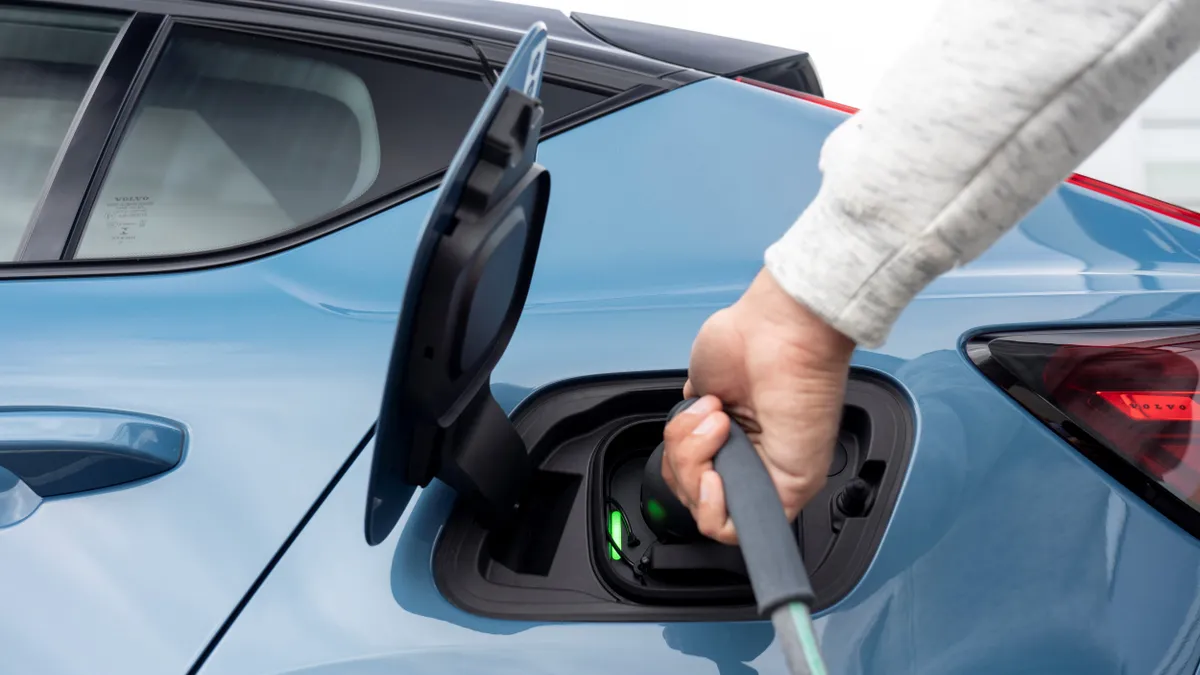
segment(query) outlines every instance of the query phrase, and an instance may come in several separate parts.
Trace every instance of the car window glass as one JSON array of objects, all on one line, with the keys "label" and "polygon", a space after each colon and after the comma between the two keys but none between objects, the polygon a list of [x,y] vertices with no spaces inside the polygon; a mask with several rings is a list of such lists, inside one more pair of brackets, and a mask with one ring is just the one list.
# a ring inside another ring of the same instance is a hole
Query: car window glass
[{"label": "car window glass", "polygon": [[545,123],[548,124],[568,115],[605,100],[607,96],[589,91],[552,82],[544,81],[539,95],[545,110]]},{"label": "car window glass", "polygon": [[54,9],[0,7],[0,261],[12,261],[42,193],[49,174],[79,107],[124,20],[120,17]]},{"label": "car window glass", "polygon": [[141,96],[89,216],[74,258],[124,258],[194,253],[232,247],[264,239],[314,223],[345,206],[372,200],[445,167],[487,93],[481,77],[267,38],[185,28],[171,37]]},{"label": "car window glass", "polygon": [[[539,97],[544,109],[544,124],[548,125],[560,119],[578,111],[606,100],[610,95],[601,94],[572,85],[564,84],[547,79],[543,81],[540,90]],[[494,78],[499,76],[500,71],[493,69],[492,73]]]}]

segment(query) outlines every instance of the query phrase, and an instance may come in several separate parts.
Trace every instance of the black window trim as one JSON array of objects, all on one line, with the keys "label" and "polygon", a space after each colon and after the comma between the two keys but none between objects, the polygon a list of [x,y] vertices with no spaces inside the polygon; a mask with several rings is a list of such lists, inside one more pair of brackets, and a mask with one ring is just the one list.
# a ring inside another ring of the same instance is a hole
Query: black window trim
[{"label": "black window trim", "polygon": [[[143,46],[135,75],[128,79],[119,109],[109,111],[107,132],[98,164],[91,164],[90,180],[81,192],[76,178],[73,194],[78,195],[66,208],[75,210],[68,230],[61,221],[44,233],[41,229],[50,224],[40,217],[25,235],[31,240],[46,239],[42,251],[59,246],[59,258],[23,256],[13,263],[0,263],[0,279],[61,278],[124,276],[200,270],[247,262],[294,248],[375,215],[438,187],[444,168],[400,187],[370,202],[347,205],[312,222],[269,238],[226,248],[191,253],[137,258],[71,260],[68,256],[81,234],[93,201],[122,136],[112,128],[127,122],[173,26],[190,25],[269,36],[329,48],[354,51],[427,65],[467,67],[488,87],[492,86],[489,63],[474,42],[435,31],[410,31],[410,27],[366,30],[370,37],[363,38],[363,26],[357,35],[330,29],[328,17],[314,23],[290,14],[203,3],[180,4],[161,0],[75,0],[72,5],[83,8],[134,11],[131,17],[159,22],[152,41]],[[543,139],[673,88],[679,84],[669,80],[648,81],[642,79],[622,91],[593,83],[592,90],[603,89],[612,94],[609,98],[567,116],[543,128]],[[581,82],[577,67],[563,77],[551,72],[548,58],[546,80],[579,87]],[[448,49],[440,54],[427,50],[432,40],[457,46],[458,54]],[[135,10],[170,6],[173,14],[152,14]],[[464,45],[475,55],[468,66],[462,58]],[[36,2],[32,5],[64,7],[59,3]],[[58,171],[80,171],[65,164]],[[408,47],[410,33],[418,46]],[[61,180],[56,173],[51,183]]]},{"label": "black window trim", "polygon": [[72,230],[83,198],[113,134],[125,106],[128,92],[134,87],[146,56],[164,32],[164,17],[136,13],[129,16],[117,34],[80,105],[49,174],[47,182],[20,242],[14,264],[61,260],[66,242]]}]

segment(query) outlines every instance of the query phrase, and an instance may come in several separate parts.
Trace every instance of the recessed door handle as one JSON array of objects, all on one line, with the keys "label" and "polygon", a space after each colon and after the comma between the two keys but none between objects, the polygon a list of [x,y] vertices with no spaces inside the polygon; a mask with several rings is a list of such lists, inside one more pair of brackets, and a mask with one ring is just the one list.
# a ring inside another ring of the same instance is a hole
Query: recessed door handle
[{"label": "recessed door handle", "polygon": [[182,425],[166,419],[122,412],[82,409],[0,408],[0,528],[28,518],[44,499],[111,488],[144,480],[171,470],[182,461],[186,435]]}]

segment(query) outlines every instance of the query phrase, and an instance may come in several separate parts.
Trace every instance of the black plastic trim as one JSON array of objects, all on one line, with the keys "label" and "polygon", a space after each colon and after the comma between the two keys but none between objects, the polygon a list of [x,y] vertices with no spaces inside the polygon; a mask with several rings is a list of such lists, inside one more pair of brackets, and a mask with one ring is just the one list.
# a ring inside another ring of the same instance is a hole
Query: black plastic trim
[{"label": "black plastic trim", "polygon": [[822,95],[822,91],[811,57],[806,52],[688,30],[616,18],[573,12],[570,16],[573,21],[599,39],[619,49],[685,68],[727,77],[734,77],[754,72],[776,72],[789,71],[797,75],[797,81],[787,84],[809,94]]},{"label": "black plastic trim", "polygon": [[728,77],[739,77],[767,83],[824,98],[823,87],[812,59],[806,53],[796,56],[788,57],[775,62],[766,63],[729,74]]},{"label": "black plastic trim", "polygon": [[[679,66],[669,65],[649,73],[633,64],[627,64],[615,59],[603,64],[569,51],[550,49],[545,57],[545,76],[549,79],[581,86],[617,92],[642,84],[661,83],[663,78],[678,71]],[[486,60],[497,70],[496,64],[502,65],[507,62],[515,45],[480,38],[474,41]],[[621,55],[627,52],[614,52]]]},{"label": "black plastic trim", "polygon": [[[214,0],[197,2],[186,0],[74,0],[78,6],[208,19],[226,22],[246,22],[269,26],[302,26],[314,32],[333,33],[355,38],[385,37],[390,33],[394,38],[409,39],[415,33],[431,38],[449,39],[467,42],[478,40],[508,45],[510,51],[535,19],[543,21],[549,26],[549,53],[558,54],[597,65],[641,73],[645,77],[656,78],[678,70],[678,66],[657,61],[633,53],[615,50],[588,34],[555,10],[482,0],[477,3],[445,3],[434,0],[405,0],[378,4],[333,2],[325,0]],[[546,74],[556,74],[547,63]]]},{"label": "black plastic trim", "polygon": [[396,39],[397,31],[380,29],[357,31],[352,35],[339,31],[315,31],[304,21],[285,21],[270,25],[240,21],[236,22],[202,17],[187,18],[176,15],[176,20],[181,24],[237,33],[274,38],[302,44],[342,51],[400,60],[432,67],[456,70],[468,70],[474,73],[482,71],[486,63],[478,49],[469,41],[444,38],[430,38],[414,33],[401,40]]},{"label": "black plastic trim", "polygon": [[[1050,401],[1023,383],[992,356],[989,344],[992,340],[1014,337],[1028,338],[1041,333],[1069,333],[1110,332],[1132,327],[1087,327],[1071,326],[1056,329],[1041,327],[1035,330],[1000,331],[983,333],[970,337],[964,344],[964,351],[969,360],[994,384],[1037,420],[1043,424],[1095,466],[1109,475],[1172,522],[1194,537],[1200,538],[1200,512],[1123,458],[1116,451],[1071,420],[1069,416]],[[1140,327],[1157,329],[1168,328],[1195,331],[1196,327],[1154,324]]]},{"label": "black plastic trim", "polygon": [[52,177],[31,219],[32,226],[26,231],[16,257],[17,262],[60,260],[77,217],[81,211],[87,191],[111,137],[120,131],[121,114],[129,93],[135,89],[144,65],[161,43],[168,22],[161,16],[134,13],[127,21],[115,39],[103,65],[86,93],[51,172]]},{"label": "black plastic trim", "polygon": [[[734,621],[758,619],[752,595],[727,588],[723,598],[710,602],[701,593],[631,597],[627,586],[612,583],[615,565],[607,555],[607,537],[594,516],[605,508],[603,452],[616,433],[633,422],[664,421],[670,409],[681,400],[685,373],[673,371],[592,377],[560,383],[532,396],[510,415],[538,470],[521,514],[511,528],[490,531],[474,519],[470,508],[459,500],[434,546],[433,563],[436,586],[451,603],[467,612],[495,618],[540,621]],[[810,538],[807,533],[814,523],[829,522],[831,507],[840,489],[853,478],[849,473],[838,477],[802,514],[800,528],[806,532],[806,556],[817,596],[817,610],[839,603],[858,584],[874,559],[897,501],[911,455],[914,430],[910,402],[887,380],[871,372],[854,370],[847,391],[847,409],[864,411],[868,418],[865,447],[854,450],[859,467],[871,464],[870,459],[885,455],[887,467],[878,479],[877,498],[865,516],[839,521],[841,535]],[[551,550],[533,554],[520,548],[545,528],[560,533]],[[511,568],[513,563],[530,566],[525,572]]]}]

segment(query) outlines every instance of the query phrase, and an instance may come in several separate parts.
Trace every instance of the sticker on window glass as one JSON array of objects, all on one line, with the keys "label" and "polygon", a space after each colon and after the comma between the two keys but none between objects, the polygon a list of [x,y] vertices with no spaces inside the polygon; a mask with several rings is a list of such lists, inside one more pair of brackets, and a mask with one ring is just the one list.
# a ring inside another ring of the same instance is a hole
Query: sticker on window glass
[{"label": "sticker on window glass", "polygon": [[104,228],[110,240],[119,244],[123,242],[135,240],[147,224],[149,210],[154,204],[153,198],[145,195],[126,195],[112,197],[106,204]]}]

